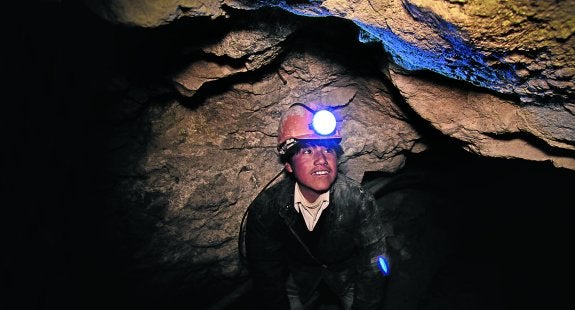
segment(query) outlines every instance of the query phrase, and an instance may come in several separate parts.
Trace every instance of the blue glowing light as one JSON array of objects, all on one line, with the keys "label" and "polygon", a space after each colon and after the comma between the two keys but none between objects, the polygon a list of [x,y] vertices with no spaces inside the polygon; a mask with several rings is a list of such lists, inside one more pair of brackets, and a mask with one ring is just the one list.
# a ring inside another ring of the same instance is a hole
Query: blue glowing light
[{"label": "blue glowing light", "polygon": [[[428,70],[450,78],[465,81],[477,86],[483,87],[505,93],[511,92],[516,84],[520,82],[515,70],[515,64],[506,61],[504,55],[494,52],[482,51],[475,46],[463,29],[428,10],[410,1],[402,1],[404,7],[414,19],[433,28],[445,43],[432,47],[420,46],[409,41],[389,27],[383,27],[366,23],[359,20],[352,20],[360,29],[358,40],[363,43],[374,42],[380,42],[384,49],[389,53],[396,64],[409,71]],[[336,16],[334,12],[324,5],[322,0],[293,1],[285,0],[252,0],[257,7],[276,7],[300,16],[317,17]],[[496,62],[497,66],[489,65]]]},{"label": "blue glowing light", "polygon": [[[427,22],[436,26],[444,40],[450,44],[446,47],[437,47],[433,49],[423,49],[408,42],[388,28],[382,28],[356,21],[353,22],[373,37],[379,39],[384,48],[390,53],[395,63],[407,70],[430,70],[448,77],[469,82],[475,85],[492,89],[508,90],[512,85],[518,81],[513,64],[506,64],[501,55],[494,53],[486,56],[465,40],[456,26],[434,16],[428,17],[412,8],[409,12],[420,19],[433,19]],[[368,41],[375,42],[376,40],[361,32],[360,42]],[[486,65],[493,60],[502,64],[496,68]]]},{"label": "blue glowing light", "polygon": [[378,264],[380,268],[380,269],[384,275],[388,275],[389,273],[389,267],[387,262],[383,256],[379,256],[378,259]]},{"label": "blue glowing light", "polygon": [[330,111],[326,110],[320,110],[315,113],[313,117],[312,124],[314,131],[321,135],[329,135],[333,133],[336,127],[336,119],[334,115]]}]

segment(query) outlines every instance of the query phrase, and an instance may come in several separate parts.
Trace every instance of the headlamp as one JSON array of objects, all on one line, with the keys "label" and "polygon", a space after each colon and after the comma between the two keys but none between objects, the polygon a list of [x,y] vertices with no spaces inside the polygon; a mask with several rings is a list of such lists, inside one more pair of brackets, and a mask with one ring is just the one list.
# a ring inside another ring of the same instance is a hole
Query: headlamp
[{"label": "headlamp", "polygon": [[[340,107],[329,107],[323,108],[317,111],[302,103],[293,103],[282,116],[280,120],[280,125],[278,129],[278,143],[277,148],[280,154],[286,154],[287,150],[295,145],[300,140],[334,139],[338,142],[342,140],[338,130],[338,121],[333,111]],[[296,106],[303,108],[310,113],[299,110],[289,110]]]},{"label": "headlamp", "polygon": [[336,119],[334,115],[331,111],[323,109],[314,113],[311,125],[311,129],[312,129],[317,133],[321,135],[329,135],[333,133],[336,128]]},{"label": "headlamp", "polygon": [[300,106],[304,108],[313,114],[312,121],[309,125],[309,129],[320,135],[325,136],[333,134],[336,128],[337,124],[335,115],[331,112],[331,108],[329,109],[323,109],[318,111],[314,110],[306,105],[302,103],[295,103],[291,106]]}]

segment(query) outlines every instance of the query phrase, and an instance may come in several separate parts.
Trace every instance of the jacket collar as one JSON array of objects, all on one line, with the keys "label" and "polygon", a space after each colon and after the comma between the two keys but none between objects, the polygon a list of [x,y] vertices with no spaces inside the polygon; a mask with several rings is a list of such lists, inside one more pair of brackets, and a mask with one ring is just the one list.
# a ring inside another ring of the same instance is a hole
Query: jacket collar
[{"label": "jacket collar", "polygon": [[277,196],[281,197],[279,203],[280,205],[279,214],[284,220],[288,225],[292,226],[294,225],[298,215],[296,211],[294,210],[293,206],[294,200],[294,196],[295,180],[289,175],[286,181],[285,179],[285,184],[282,185],[282,193]]},{"label": "jacket collar", "polygon": [[[279,210],[279,214],[284,220],[287,224],[293,227],[298,219],[299,216],[302,216],[294,209],[294,198],[295,180],[289,175],[286,181],[285,179],[286,184],[282,185],[282,193],[278,196],[282,198],[279,201],[281,206]],[[339,178],[339,175],[332,185],[329,191],[329,195],[330,205],[333,208],[331,205],[333,200],[333,190]]]}]

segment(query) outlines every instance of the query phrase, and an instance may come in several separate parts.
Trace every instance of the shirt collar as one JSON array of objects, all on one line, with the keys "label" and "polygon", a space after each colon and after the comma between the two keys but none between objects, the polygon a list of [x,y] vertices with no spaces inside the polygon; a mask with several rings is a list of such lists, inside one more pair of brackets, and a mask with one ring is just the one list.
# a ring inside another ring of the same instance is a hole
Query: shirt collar
[{"label": "shirt collar", "polygon": [[297,212],[300,212],[300,203],[306,204],[307,205],[311,205],[315,203],[320,203],[322,200],[324,203],[322,207],[322,208],[326,208],[329,203],[329,196],[330,192],[328,191],[327,191],[319,196],[316,201],[312,202],[307,201],[301,192],[300,188],[297,182],[295,182],[294,197],[294,207]]}]

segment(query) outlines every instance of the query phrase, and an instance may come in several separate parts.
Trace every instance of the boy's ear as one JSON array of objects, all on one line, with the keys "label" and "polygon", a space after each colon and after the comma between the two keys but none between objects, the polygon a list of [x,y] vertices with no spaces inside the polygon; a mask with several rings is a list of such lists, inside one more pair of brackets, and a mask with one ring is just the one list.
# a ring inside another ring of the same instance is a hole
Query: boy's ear
[{"label": "boy's ear", "polygon": [[288,162],[287,161],[284,165],[285,170],[289,172],[290,173],[294,172],[293,171],[291,164]]}]

